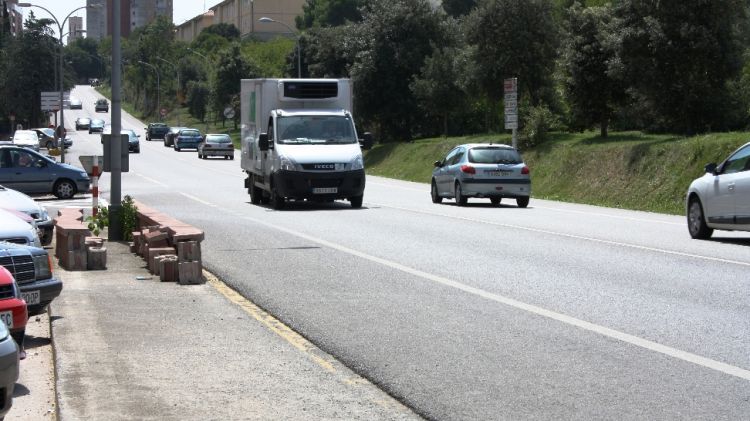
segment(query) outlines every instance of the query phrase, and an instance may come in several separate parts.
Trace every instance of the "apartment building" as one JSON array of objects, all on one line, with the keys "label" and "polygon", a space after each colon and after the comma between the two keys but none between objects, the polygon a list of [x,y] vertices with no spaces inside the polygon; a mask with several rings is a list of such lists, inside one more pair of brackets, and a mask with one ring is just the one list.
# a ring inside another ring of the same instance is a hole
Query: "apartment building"
[{"label": "apartment building", "polygon": [[[302,14],[305,0],[226,0],[213,7],[206,13],[177,26],[177,39],[187,42],[194,40],[202,29],[213,24],[226,23],[232,24],[239,29],[242,37],[253,37],[261,39],[269,39],[279,35],[289,34],[295,31],[295,17]],[[268,17],[278,22],[261,23],[257,20],[263,17]]]},{"label": "apartment building", "polygon": [[72,16],[68,18],[68,27],[69,33],[68,38],[68,42],[71,42],[84,36],[83,23],[83,18],[79,16]]},{"label": "apartment building", "polygon": [[19,35],[23,29],[23,13],[17,6],[19,0],[0,0],[0,19],[2,19],[2,25],[5,30],[6,27],[8,31],[15,36]]},{"label": "apartment building", "polygon": [[[158,16],[166,16],[171,22],[173,18],[173,0],[120,0],[120,26],[121,36],[128,37],[134,29],[147,25],[151,22]],[[112,34],[112,14],[113,0],[87,0],[87,5],[98,4],[105,4],[106,8],[90,9],[87,10],[87,36],[96,39],[101,39]]]}]

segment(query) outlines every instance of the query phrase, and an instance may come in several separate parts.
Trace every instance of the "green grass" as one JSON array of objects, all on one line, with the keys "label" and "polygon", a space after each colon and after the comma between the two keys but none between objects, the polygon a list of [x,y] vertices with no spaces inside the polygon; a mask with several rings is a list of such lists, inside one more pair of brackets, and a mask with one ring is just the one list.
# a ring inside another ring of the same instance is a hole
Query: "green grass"
[{"label": "green grass", "polygon": [[[719,162],[735,149],[748,141],[747,133],[720,133],[691,137],[668,135],[649,135],[638,132],[614,132],[606,139],[593,132],[580,133],[553,133],[550,140],[540,146],[523,152],[524,159],[531,169],[533,197],[547,199],[612,207],[675,214],[684,214],[684,195],[691,181],[702,174],[704,165],[710,162]],[[419,182],[429,183],[434,161],[439,160],[455,145],[472,142],[481,143],[491,142],[510,144],[510,135],[487,135],[464,137],[423,139],[408,143],[392,143],[378,145],[366,153],[365,159],[368,174]]]}]

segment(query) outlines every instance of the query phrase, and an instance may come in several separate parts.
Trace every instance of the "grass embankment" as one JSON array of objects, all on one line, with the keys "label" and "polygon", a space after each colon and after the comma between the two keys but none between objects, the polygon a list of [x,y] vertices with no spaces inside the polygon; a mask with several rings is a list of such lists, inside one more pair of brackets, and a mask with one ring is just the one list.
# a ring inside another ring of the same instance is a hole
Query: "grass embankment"
[{"label": "grass embankment", "polygon": [[[747,133],[721,133],[690,137],[667,135],[649,135],[638,132],[613,133],[606,139],[593,132],[581,133],[553,133],[550,140],[541,145],[523,152],[524,159],[531,169],[533,197],[611,207],[677,214],[684,214],[684,195],[691,181],[703,173],[704,165],[709,162],[719,162],[735,149],[748,141]],[[377,145],[364,156],[369,174],[420,182],[429,183],[434,161],[439,160],[455,145],[469,142],[484,143],[491,142],[511,144],[510,135],[486,135],[464,137],[423,139],[408,143],[393,143]]]}]

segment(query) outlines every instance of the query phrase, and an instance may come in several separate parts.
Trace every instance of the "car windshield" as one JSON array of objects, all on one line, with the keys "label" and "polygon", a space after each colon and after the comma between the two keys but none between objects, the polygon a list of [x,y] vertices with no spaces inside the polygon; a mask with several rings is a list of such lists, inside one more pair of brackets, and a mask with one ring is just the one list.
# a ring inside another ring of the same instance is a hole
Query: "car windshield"
[{"label": "car windshield", "polygon": [[166,124],[160,123],[152,123],[151,126],[151,128],[167,128]]},{"label": "car windshield", "polygon": [[54,137],[54,130],[49,128],[43,128],[38,130],[43,133],[47,136],[50,137]]},{"label": "car windshield", "polygon": [[81,123],[86,123],[90,122],[90,119],[88,118],[78,118],[78,121]]},{"label": "car windshield", "polygon": [[200,137],[200,132],[199,132],[196,130],[184,130],[180,132],[180,136],[189,137]]},{"label": "car windshield", "polygon": [[91,125],[104,126],[105,122],[102,120],[91,120]]},{"label": "car windshield", "polygon": [[357,143],[357,139],[354,131],[353,124],[349,116],[295,116],[281,117],[277,119],[278,144],[350,144]]},{"label": "car windshield", "polygon": [[471,148],[468,155],[468,162],[482,164],[518,164],[522,162],[521,158],[517,151],[511,149],[488,147]]},{"label": "car windshield", "polygon": [[231,143],[231,138],[227,135],[208,135],[205,142],[212,143],[227,144]]}]

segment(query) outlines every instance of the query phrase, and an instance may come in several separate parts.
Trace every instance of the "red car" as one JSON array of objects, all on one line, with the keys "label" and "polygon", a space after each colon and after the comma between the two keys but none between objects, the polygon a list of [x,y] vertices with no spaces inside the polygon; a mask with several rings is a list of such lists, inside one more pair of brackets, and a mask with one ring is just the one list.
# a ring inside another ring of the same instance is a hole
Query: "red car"
[{"label": "red car", "polygon": [[0,265],[0,321],[6,325],[12,336],[18,345],[19,350],[23,350],[23,341],[25,333],[25,329],[28,319],[28,315],[26,302],[21,297],[20,290],[15,280],[10,272],[4,267]]}]

